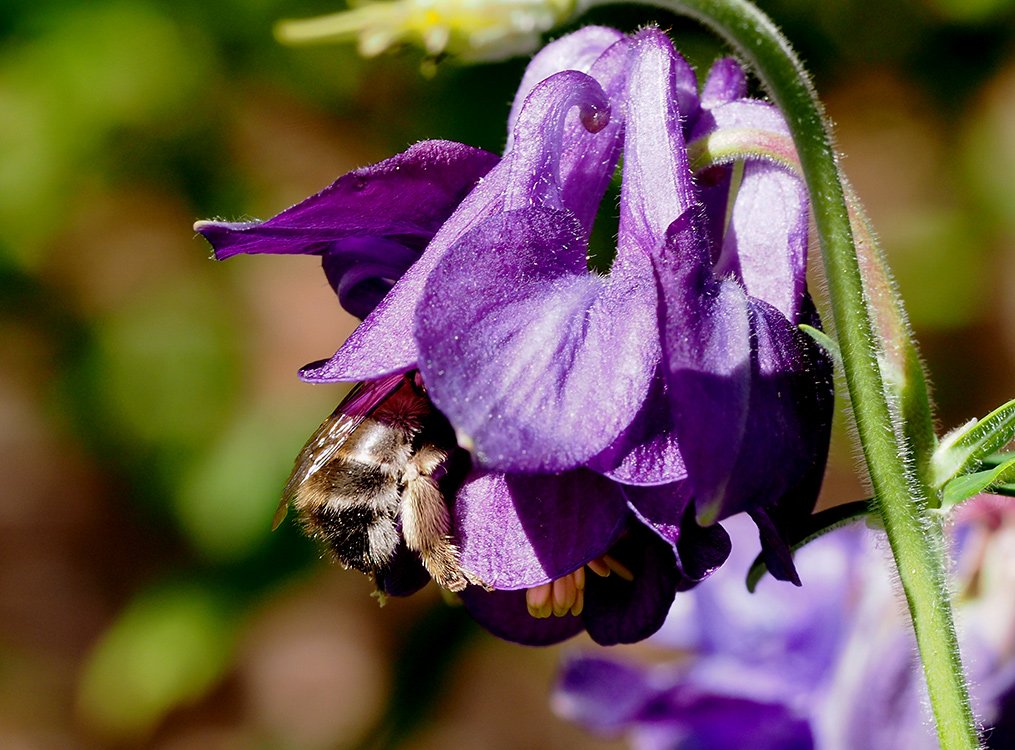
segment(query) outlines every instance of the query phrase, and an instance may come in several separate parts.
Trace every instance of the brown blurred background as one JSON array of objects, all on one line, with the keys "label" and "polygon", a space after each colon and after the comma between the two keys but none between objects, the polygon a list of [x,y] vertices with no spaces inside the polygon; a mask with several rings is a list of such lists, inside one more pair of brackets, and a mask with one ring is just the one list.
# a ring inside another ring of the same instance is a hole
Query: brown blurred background
[{"label": "brown blurred background", "polygon": [[[341,388],[301,384],[294,373],[303,363],[330,355],[356,322],[339,308],[314,258],[261,257],[216,264],[190,228],[196,218],[268,217],[339,176],[431,136],[501,150],[507,109],[525,61],[465,68],[443,63],[433,80],[420,76],[420,54],[410,50],[364,62],[346,47],[283,49],[270,36],[274,20],[334,11],[326,1],[6,0],[0,8],[0,743],[3,748],[135,747],[172,748],[590,748],[620,745],[590,738],[552,715],[546,696],[562,651],[586,647],[584,639],[541,651],[501,643],[479,630],[431,589],[379,609],[364,577],[326,565],[290,524],[268,533],[280,489],[300,445],[343,394]],[[821,3],[782,0],[760,4],[777,19],[811,66],[836,128],[845,164],[887,247],[933,377],[942,427],[953,427],[1015,395],[1015,16],[1009,0],[892,0]],[[656,17],[701,71],[722,49],[692,24],[637,8],[588,16],[629,29]],[[822,502],[837,503],[864,496],[841,419]]]}]

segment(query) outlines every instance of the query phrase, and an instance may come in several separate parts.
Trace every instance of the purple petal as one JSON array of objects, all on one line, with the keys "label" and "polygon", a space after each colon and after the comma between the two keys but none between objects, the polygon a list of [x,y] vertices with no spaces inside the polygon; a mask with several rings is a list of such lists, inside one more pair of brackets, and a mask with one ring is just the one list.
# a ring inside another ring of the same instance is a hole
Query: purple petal
[{"label": "purple petal", "polygon": [[[534,203],[547,208],[558,209],[564,206],[560,180],[561,170],[560,159],[569,116],[575,108],[582,128],[574,129],[584,136],[590,133],[597,134],[609,125],[611,117],[609,100],[599,83],[589,75],[575,71],[562,71],[539,83],[527,97],[521,114],[515,126],[515,137],[512,150],[504,159],[510,170],[503,207],[505,211],[524,208]],[[609,145],[614,140],[606,136],[605,141]],[[591,203],[598,204],[598,197]]]},{"label": "purple petal", "polygon": [[692,686],[682,685],[674,688],[664,700],[660,699],[648,711],[652,714],[641,717],[641,730],[637,734],[640,748],[663,750],[673,748],[707,748],[713,750],[812,750],[816,743],[808,721],[783,704],[758,702],[748,699],[696,690]]},{"label": "purple petal", "polygon": [[421,352],[420,369],[435,404],[474,446],[473,454],[482,465],[509,471],[559,471],[578,466],[606,448],[634,420],[646,396],[659,359],[655,293],[650,278],[615,272],[605,278],[586,271],[580,227],[570,214],[533,208],[493,217],[464,238],[432,273],[419,309],[416,332]]},{"label": "purple petal", "polygon": [[737,61],[731,58],[721,58],[712,65],[702,89],[701,102],[703,108],[708,109],[745,97],[747,93],[747,86],[746,77],[742,68]]},{"label": "purple petal", "polygon": [[461,552],[462,566],[496,589],[520,589],[533,587],[563,576],[606,552],[625,528],[629,513],[625,498],[618,485],[605,478],[582,470],[556,475],[524,475],[479,471],[468,478],[458,492],[453,511],[455,536]]},{"label": "purple petal", "polygon": [[[575,113],[570,115],[561,141],[560,174],[561,193],[564,205],[575,214],[588,236],[591,232],[600,203],[613,175],[621,153],[624,123],[622,106],[616,106],[610,124],[593,135],[580,127]],[[608,49],[590,69],[590,75],[599,83],[610,102],[622,102],[626,90],[632,46],[631,41],[626,38]]]},{"label": "purple petal", "polygon": [[[816,470],[823,468],[831,410],[831,386],[827,358],[779,312],[762,301],[748,297],[733,279],[716,280],[709,266],[707,250],[702,246],[700,216],[690,212],[673,224],[670,244],[672,256],[659,259],[656,266],[663,300],[664,370],[668,372],[674,417],[699,516],[704,524],[738,512],[755,510],[779,503],[809,483]],[[802,497],[793,503],[797,510],[813,507],[814,496]]]},{"label": "purple petal", "polygon": [[658,691],[643,668],[615,660],[591,657],[579,657],[568,660],[562,667],[552,700],[555,712],[567,719],[594,731],[613,732],[623,729],[636,720],[646,705],[657,696]]},{"label": "purple petal", "polygon": [[544,47],[535,55],[526,68],[514,100],[508,119],[508,143],[505,150],[510,152],[513,139],[515,126],[526,99],[537,84],[555,74],[565,70],[574,70],[588,74],[592,66],[601,55],[612,45],[626,37],[623,33],[611,28],[599,26],[587,26],[552,42]]},{"label": "purple petal", "polygon": [[[368,280],[387,288],[401,276],[467,194],[498,161],[495,155],[461,144],[443,141],[424,141],[387,160],[346,174],[321,192],[264,222],[199,222],[195,227],[212,245],[218,260],[240,253],[318,254],[328,259],[329,279],[340,295],[347,297]],[[354,303],[362,315],[368,302],[378,297],[372,293]],[[355,283],[343,282],[343,275],[350,271],[358,277]]]},{"label": "purple petal", "polygon": [[[416,309],[428,278],[445,254],[462,236],[491,216],[497,216],[517,202],[527,206],[535,187],[547,188],[539,197],[551,205],[564,205],[591,218],[612,171],[619,135],[618,125],[609,123],[608,104],[604,92],[592,78],[574,71],[565,71],[533,88],[516,125],[516,146],[466,197],[450,219],[445,222],[418,261],[401,278],[368,318],[359,326],[330,360],[304,369],[300,376],[311,383],[372,379],[385,374],[413,369],[419,357],[413,330]],[[595,160],[606,173],[600,186],[578,179]],[[573,147],[576,155],[587,149],[585,156],[563,154],[568,163],[561,163],[562,140],[565,135],[582,143]],[[570,110],[577,104],[580,129],[566,127]],[[600,140],[583,141],[589,130],[603,130]],[[609,57],[611,69],[619,66],[620,56]]]},{"label": "purple petal", "polygon": [[669,398],[663,379],[657,372],[651,383],[649,393],[633,422],[604,450],[589,461],[588,467],[625,485],[654,485],[670,483],[686,478],[686,472],[681,455],[669,407]]},{"label": "purple petal", "polygon": [[[617,31],[601,27],[587,27],[562,38],[544,48],[529,65],[515,99],[509,119],[509,136],[507,150],[512,153],[526,136],[519,130],[522,108],[531,93],[540,82],[561,71],[572,70],[587,73],[598,82],[611,102],[623,101],[632,45],[629,38]],[[588,235],[591,230],[598,206],[613,174],[620,152],[623,123],[621,117],[615,117],[603,131],[592,138],[580,122],[576,113],[569,113],[560,141],[560,165],[559,182],[563,202],[577,217]]]},{"label": "purple petal", "polygon": [[593,574],[586,574],[585,604],[582,619],[591,638],[601,645],[638,642],[655,633],[663,624],[681,580],[681,575],[676,566],[671,545],[640,524],[633,523],[629,532],[610,548],[610,555],[623,564],[633,575],[633,581],[628,581],[615,574],[603,578]]},{"label": "purple petal", "polygon": [[552,645],[572,637],[583,630],[582,618],[571,615],[538,619],[528,613],[525,591],[487,591],[470,585],[460,595],[463,603],[471,616],[482,626],[494,635],[505,640],[524,645],[537,646]]},{"label": "purple petal", "polygon": [[719,518],[725,495],[746,426],[751,387],[751,327],[747,297],[733,280],[718,281],[711,273],[708,251],[704,244],[700,211],[689,210],[670,226],[670,253],[656,261],[659,281],[664,348],[664,370],[667,374],[675,424],[699,517],[706,525]]},{"label": "purple petal", "polygon": [[688,114],[679,110],[674,92],[677,80],[678,59],[668,38],[660,32],[649,29],[638,35],[632,68],[628,82],[628,109],[626,127],[618,252],[614,268],[629,262],[643,262],[646,253],[651,253],[663,243],[669,225],[693,203],[694,193],[680,121],[681,116]]}]

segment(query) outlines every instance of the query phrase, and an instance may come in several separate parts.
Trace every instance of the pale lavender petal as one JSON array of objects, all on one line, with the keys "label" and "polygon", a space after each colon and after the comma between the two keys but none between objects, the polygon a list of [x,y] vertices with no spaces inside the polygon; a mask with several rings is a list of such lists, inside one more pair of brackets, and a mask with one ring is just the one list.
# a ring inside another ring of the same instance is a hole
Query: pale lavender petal
[{"label": "pale lavender petal", "polygon": [[623,729],[639,718],[646,705],[657,697],[659,692],[644,668],[611,659],[584,656],[567,660],[559,674],[552,701],[555,712],[567,719],[594,731],[613,732]]},{"label": "pale lavender petal", "polygon": [[776,165],[753,160],[746,163],[729,220],[720,258],[715,270],[718,276],[731,275],[740,280],[749,295],[765,301],[777,309],[791,322],[799,322],[799,305],[803,299],[806,285],[808,218],[807,193],[799,177]]},{"label": "pale lavender petal", "polygon": [[810,750],[814,741],[809,723],[779,701],[763,701],[711,691],[683,678],[679,670],[652,669],[607,659],[586,656],[570,660],[563,668],[553,701],[557,713],[596,732],[611,734],[627,729],[633,746],[641,750],[690,750],[700,748],[710,750]]},{"label": "pale lavender petal", "polygon": [[432,273],[418,311],[416,332],[422,356],[419,365],[433,401],[466,440],[480,465],[510,471],[558,471],[578,466],[605,449],[636,416],[648,392],[659,357],[655,294],[650,277],[613,273],[606,278],[586,272],[580,226],[568,213],[533,208],[493,217],[464,238]]},{"label": "pale lavender petal", "polygon": [[693,600],[692,609],[675,608],[659,640],[679,648],[691,641],[700,657],[699,685],[707,680],[712,689],[732,691],[744,695],[741,675],[746,665],[753,665],[758,673],[767,673],[778,679],[763,684],[759,678],[750,696],[765,700],[789,699],[788,683],[794,693],[816,689],[829,677],[850,626],[844,615],[856,594],[856,583],[850,576],[868,550],[862,545],[866,530],[859,526],[839,530],[805,546],[798,554],[798,564],[807,585],[800,589],[765,576],[752,594],[743,583],[758,550],[757,532],[748,518],[739,515],[725,522],[733,540],[732,555],[723,567],[685,598]]},{"label": "pale lavender petal", "polygon": [[[799,322],[800,305],[805,293],[809,207],[806,190],[799,176],[776,164],[748,158],[736,194],[715,272],[717,276],[732,275],[742,283],[749,295],[768,302],[794,323]],[[776,108],[763,102],[751,100],[736,100],[706,110],[694,127],[693,138],[734,130],[752,132],[760,140],[769,134],[789,135],[785,120]],[[713,219],[719,216],[718,196],[714,196],[716,206],[708,205]],[[727,212],[724,206],[720,216],[725,222]]]},{"label": "pale lavender petal", "polygon": [[763,138],[767,134],[789,135],[788,127],[780,111],[772,105],[759,100],[749,99],[740,99],[703,110],[693,126],[689,139],[694,140],[718,130],[731,130],[752,132]]},{"label": "pale lavender petal", "polygon": [[459,491],[453,510],[455,537],[460,548],[463,567],[496,589],[520,589],[533,587],[563,576],[606,552],[625,528],[629,515],[625,498],[618,485],[594,473],[578,470],[555,475],[530,475],[477,472],[470,476]]}]

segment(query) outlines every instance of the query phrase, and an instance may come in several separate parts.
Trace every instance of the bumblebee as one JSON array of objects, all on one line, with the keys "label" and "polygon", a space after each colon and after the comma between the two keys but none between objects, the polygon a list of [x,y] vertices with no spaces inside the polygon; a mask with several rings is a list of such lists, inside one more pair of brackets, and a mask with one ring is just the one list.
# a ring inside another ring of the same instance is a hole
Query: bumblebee
[{"label": "bumblebee", "polygon": [[360,570],[374,579],[390,565],[403,538],[407,548],[418,554],[426,571],[441,587],[456,593],[470,583],[483,584],[461,567],[459,552],[451,540],[449,508],[439,484],[447,462],[457,447],[450,425],[432,405],[417,373],[406,373],[358,384],[313,434],[295,460],[294,468],[285,486],[273,528],[278,528],[291,503],[308,535],[320,539],[343,566]]}]

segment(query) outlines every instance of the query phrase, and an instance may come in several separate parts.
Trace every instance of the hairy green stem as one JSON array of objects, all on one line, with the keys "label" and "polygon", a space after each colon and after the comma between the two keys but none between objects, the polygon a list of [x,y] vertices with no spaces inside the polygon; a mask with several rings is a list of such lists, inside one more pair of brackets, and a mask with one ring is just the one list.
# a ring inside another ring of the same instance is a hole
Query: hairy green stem
[{"label": "hairy green stem", "polygon": [[[801,62],[773,23],[758,9],[744,0],[639,0],[676,13],[693,17],[726,39],[751,66],[787,119],[809,190],[826,272],[831,310],[838,335],[847,386],[873,488],[875,509],[883,521],[910,611],[941,745],[946,750],[978,748],[979,743],[959,654],[946,578],[942,528],[926,510],[938,500],[928,487],[921,467],[926,461],[926,447],[913,438],[911,427],[901,423],[905,416],[897,400],[898,388],[885,383],[878,358],[899,342],[879,342],[869,308],[838,167],[821,107]],[[591,0],[592,5],[611,4],[619,0]]]}]

